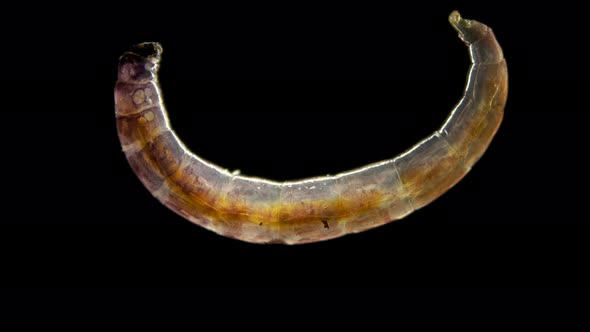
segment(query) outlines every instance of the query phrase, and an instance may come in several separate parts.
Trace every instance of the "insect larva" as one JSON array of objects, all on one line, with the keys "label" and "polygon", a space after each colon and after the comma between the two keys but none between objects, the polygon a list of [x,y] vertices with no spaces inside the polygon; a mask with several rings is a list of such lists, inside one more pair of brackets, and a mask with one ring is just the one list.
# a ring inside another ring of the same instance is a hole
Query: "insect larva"
[{"label": "insect larva", "polygon": [[433,201],[458,182],[471,168],[485,151],[500,125],[507,96],[507,68],[502,52],[491,29],[479,22],[463,19],[456,10],[449,16],[449,21],[469,48],[472,63],[464,95],[441,128],[404,153],[394,158],[333,176],[312,178],[299,181],[282,183],[233,174],[200,158],[187,150],[171,129],[160,93],[157,74],[162,48],[158,43],[140,43],[120,58],[115,94],[117,128],[123,149],[132,168],[146,188],[167,207],[191,221],[221,235],[249,242],[297,244],[325,240],[370,229],[401,218]]}]

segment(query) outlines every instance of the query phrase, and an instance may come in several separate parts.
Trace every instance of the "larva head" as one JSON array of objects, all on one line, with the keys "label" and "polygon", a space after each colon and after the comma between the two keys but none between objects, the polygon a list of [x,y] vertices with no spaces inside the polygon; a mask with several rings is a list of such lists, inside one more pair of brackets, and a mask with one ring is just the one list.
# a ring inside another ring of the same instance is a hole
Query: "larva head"
[{"label": "larva head", "polygon": [[451,24],[459,33],[460,38],[467,44],[470,45],[478,41],[487,35],[489,28],[485,25],[479,22],[472,20],[463,19],[460,15],[458,11],[453,11],[449,17],[449,21]]},{"label": "larva head", "polygon": [[121,81],[148,81],[155,80],[162,52],[162,48],[159,43],[151,42],[147,42],[136,45],[122,55],[119,61],[118,79]]}]

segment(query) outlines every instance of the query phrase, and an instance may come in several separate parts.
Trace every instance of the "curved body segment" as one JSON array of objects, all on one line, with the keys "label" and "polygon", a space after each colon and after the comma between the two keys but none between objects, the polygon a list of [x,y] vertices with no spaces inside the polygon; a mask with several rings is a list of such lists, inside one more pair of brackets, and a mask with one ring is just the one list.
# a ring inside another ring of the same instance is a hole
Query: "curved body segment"
[{"label": "curved body segment", "polygon": [[143,43],[121,56],[115,92],[116,116],[118,134],[125,154],[133,170],[148,190],[167,207],[189,220],[221,235],[253,243],[276,243],[295,244],[321,241],[373,228],[401,218],[433,201],[457,183],[471,168],[484,153],[501,123],[507,95],[507,68],[502,52],[491,29],[479,22],[462,19],[456,11],[448,19],[469,48],[472,62],[464,95],[441,128],[406,152],[394,158],[333,176],[281,183],[262,179],[232,174],[190,152],[171,129],[161,95],[157,75],[162,49],[158,43]]}]

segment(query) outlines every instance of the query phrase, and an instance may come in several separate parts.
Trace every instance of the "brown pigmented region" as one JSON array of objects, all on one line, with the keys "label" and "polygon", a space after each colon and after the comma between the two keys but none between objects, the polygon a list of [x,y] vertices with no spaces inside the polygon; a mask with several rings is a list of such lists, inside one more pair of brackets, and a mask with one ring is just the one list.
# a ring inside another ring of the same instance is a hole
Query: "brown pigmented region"
[{"label": "brown pigmented region", "polygon": [[161,96],[157,73],[163,48],[157,43],[140,43],[120,58],[119,74],[115,89],[116,123],[123,150],[132,169],[144,185],[157,199],[174,212],[192,222],[226,237],[254,243],[299,244],[326,240],[371,229],[401,218],[430,203],[448,190],[463,178],[484,153],[497,131],[502,119],[508,91],[506,61],[491,29],[476,21],[462,19],[456,11],[448,19],[469,49],[472,62],[464,95],[441,128],[428,137],[397,157],[336,175],[281,183],[258,178],[232,174],[188,151],[170,127],[166,111]]}]

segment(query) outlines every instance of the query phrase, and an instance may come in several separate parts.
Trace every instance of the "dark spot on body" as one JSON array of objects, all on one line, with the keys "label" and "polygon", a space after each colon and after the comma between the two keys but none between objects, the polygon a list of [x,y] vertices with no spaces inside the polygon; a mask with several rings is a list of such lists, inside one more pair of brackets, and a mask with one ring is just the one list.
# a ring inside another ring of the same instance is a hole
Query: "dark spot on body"
[{"label": "dark spot on body", "polygon": [[287,244],[283,239],[277,238],[278,239],[273,239],[265,243],[270,244]]},{"label": "dark spot on body", "polygon": [[260,221],[259,226],[262,226],[264,224],[261,222]]},{"label": "dark spot on body", "polygon": [[321,219],[321,221],[324,226],[324,228],[328,229],[330,228],[328,222],[328,220],[326,219]]}]

